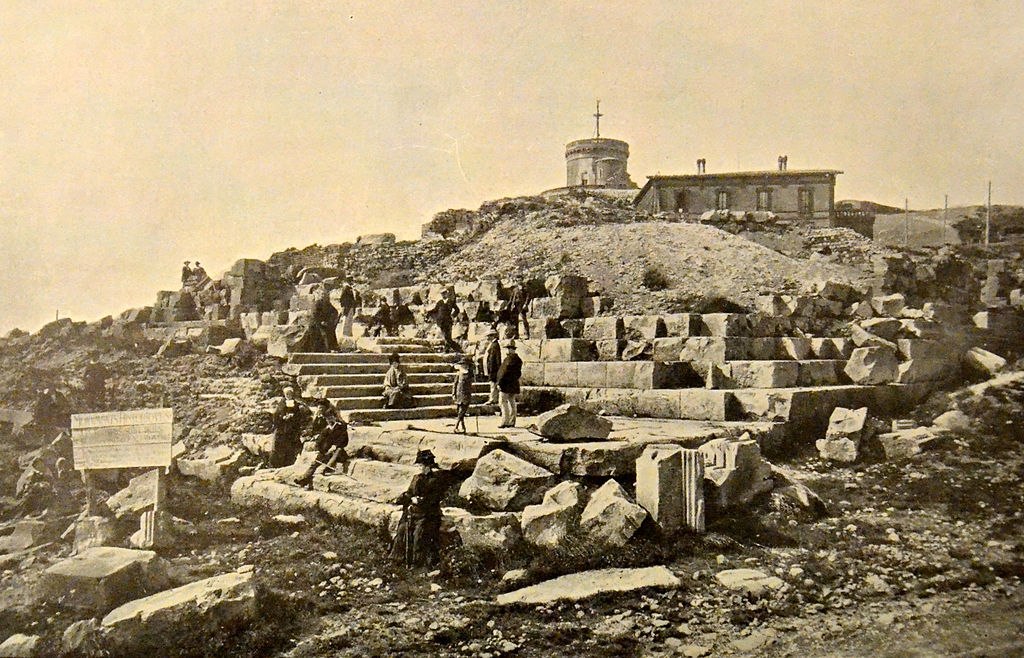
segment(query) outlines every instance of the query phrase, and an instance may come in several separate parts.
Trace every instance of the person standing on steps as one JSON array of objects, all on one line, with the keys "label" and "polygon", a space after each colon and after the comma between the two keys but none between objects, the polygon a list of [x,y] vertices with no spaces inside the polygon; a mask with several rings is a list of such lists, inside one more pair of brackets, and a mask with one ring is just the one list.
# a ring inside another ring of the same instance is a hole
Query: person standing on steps
[{"label": "person standing on steps", "polygon": [[444,343],[444,348],[450,352],[461,352],[461,347],[452,339],[452,330],[454,322],[459,314],[459,310],[456,304],[454,292],[450,289],[445,289],[442,293],[441,298],[435,305],[430,313],[432,318],[441,332]]},{"label": "person standing on steps", "polygon": [[518,338],[519,336],[518,328],[520,319],[523,325],[525,338],[530,339],[529,318],[529,307],[531,299],[524,280],[520,277],[513,291],[510,306],[511,315],[510,320],[513,331],[512,336]]},{"label": "person standing on steps", "polygon": [[311,318],[317,343],[323,351],[334,352],[338,350],[337,336],[336,334],[339,315],[332,303],[325,289],[321,286],[315,294]]},{"label": "person standing on steps", "polygon": [[405,563],[405,567],[428,567],[438,564],[440,555],[441,502],[446,492],[448,481],[447,474],[438,468],[433,453],[429,450],[419,450],[415,462],[422,469],[413,478],[408,490],[397,501],[404,507],[390,551],[391,559]]},{"label": "person standing on steps", "polygon": [[489,385],[489,399],[488,404],[495,405],[499,404],[498,376],[498,372],[502,362],[501,350],[498,339],[498,331],[493,328],[488,331],[487,337],[488,341],[485,354],[483,370]]},{"label": "person standing on steps", "polygon": [[522,369],[522,361],[516,352],[516,341],[512,339],[507,342],[507,355],[500,365],[497,375],[497,382],[499,390],[499,402],[502,413],[502,422],[498,427],[505,428],[515,427],[517,410],[516,396],[520,393],[520,381]]},{"label": "person standing on steps", "polygon": [[275,468],[289,466],[293,464],[301,449],[301,434],[310,416],[309,408],[295,397],[295,388],[290,385],[285,385],[282,390],[283,400],[278,403],[273,415],[274,435],[270,458],[270,467]]},{"label": "person standing on steps", "polygon": [[457,413],[457,419],[454,430],[457,433],[467,434],[465,419],[471,404],[473,381],[471,356],[466,355],[456,366],[456,376],[453,384],[452,395]]},{"label": "person standing on steps", "polygon": [[355,292],[347,279],[342,286],[339,301],[341,312],[344,319],[343,330],[343,335],[347,337],[352,337],[353,325],[357,304]]}]

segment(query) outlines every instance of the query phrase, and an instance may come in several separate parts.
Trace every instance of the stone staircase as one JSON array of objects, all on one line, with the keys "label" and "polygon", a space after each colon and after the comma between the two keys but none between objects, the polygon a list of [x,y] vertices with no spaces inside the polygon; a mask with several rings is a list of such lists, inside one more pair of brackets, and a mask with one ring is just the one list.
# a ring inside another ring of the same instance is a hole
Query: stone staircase
[{"label": "stone staircase", "polygon": [[[336,353],[291,353],[284,368],[286,374],[296,376],[306,395],[326,396],[348,422],[371,422],[455,417],[455,409],[451,399],[451,390],[455,374],[454,363],[463,357],[459,353],[439,353],[441,342],[424,338],[381,337],[373,339],[359,339],[356,344],[359,351]],[[413,406],[405,409],[382,409],[382,379],[388,369],[388,357],[391,352],[400,353],[410,384]],[[485,382],[474,383],[473,405],[469,414],[489,414],[495,411],[494,406],[486,405],[488,388]]]}]

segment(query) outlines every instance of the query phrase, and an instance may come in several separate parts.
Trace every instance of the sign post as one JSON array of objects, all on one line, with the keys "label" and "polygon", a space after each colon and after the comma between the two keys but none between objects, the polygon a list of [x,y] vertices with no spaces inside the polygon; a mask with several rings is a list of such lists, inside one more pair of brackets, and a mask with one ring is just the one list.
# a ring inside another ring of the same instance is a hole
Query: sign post
[{"label": "sign post", "polygon": [[153,504],[153,513],[143,513],[141,531],[151,545],[154,539],[157,513],[161,505],[164,470],[170,466],[172,458],[173,410],[169,408],[157,408],[126,411],[79,414],[71,415],[72,443],[74,469],[81,471],[86,490],[86,509],[89,516],[94,515],[94,491],[92,471],[102,469],[139,468],[156,467]]}]

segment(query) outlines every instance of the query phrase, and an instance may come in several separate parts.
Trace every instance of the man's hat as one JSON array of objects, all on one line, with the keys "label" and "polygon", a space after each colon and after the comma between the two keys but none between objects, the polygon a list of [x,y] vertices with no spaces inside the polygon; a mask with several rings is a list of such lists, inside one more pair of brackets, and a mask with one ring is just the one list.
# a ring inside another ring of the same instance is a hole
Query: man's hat
[{"label": "man's hat", "polygon": [[426,450],[418,450],[415,460],[415,463],[425,465],[436,466],[436,463],[434,455],[431,450]]},{"label": "man's hat", "polygon": [[513,339],[511,339],[507,341],[506,345],[507,349],[511,350],[515,350],[516,348],[516,341]]},{"label": "man's hat", "polygon": [[498,336],[498,332],[496,329],[492,328],[487,332],[486,336],[489,337],[496,337]]}]

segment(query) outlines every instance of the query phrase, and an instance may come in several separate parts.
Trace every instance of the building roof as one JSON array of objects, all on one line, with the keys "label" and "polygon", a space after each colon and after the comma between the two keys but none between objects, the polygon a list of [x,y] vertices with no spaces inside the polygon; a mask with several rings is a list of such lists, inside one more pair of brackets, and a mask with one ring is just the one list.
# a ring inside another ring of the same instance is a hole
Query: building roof
[{"label": "building roof", "polygon": [[653,187],[660,182],[714,183],[732,179],[778,179],[829,176],[833,176],[844,173],[840,170],[828,169],[810,169],[806,170],[771,170],[736,172],[725,172],[679,175],[659,175],[647,176],[647,182],[636,197],[637,203]]}]

